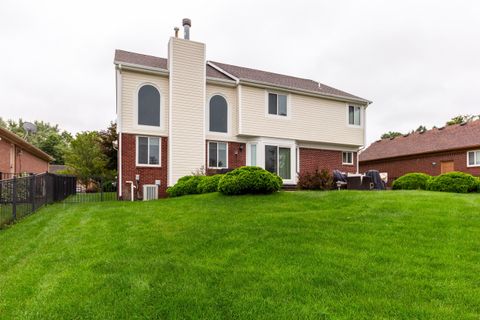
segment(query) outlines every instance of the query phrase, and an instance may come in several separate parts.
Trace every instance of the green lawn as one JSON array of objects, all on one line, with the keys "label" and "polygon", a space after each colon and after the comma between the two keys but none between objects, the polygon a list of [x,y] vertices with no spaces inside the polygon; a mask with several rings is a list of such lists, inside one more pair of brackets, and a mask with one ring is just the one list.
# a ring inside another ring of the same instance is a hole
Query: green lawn
[{"label": "green lawn", "polygon": [[0,233],[0,319],[130,319],[134,318],[219,319],[480,319],[480,194],[465,195],[422,192],[336,192],[284,192],[268,196],[249,196],[227,197],[216,194],[183,197],[151,202],[111,202],[48,206]]}]

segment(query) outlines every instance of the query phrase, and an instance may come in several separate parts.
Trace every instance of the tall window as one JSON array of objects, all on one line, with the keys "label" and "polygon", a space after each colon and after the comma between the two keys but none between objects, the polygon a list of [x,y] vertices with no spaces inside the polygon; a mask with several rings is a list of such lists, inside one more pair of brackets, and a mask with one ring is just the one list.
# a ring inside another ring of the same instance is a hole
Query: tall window
[{"label": "tall window", "polygon": [[349,107],[348,113],[349,125],[353,125],[360,126],[361,124],[361,108],[357,106],[349,106],[348,109]]},{"label": "tall window", "polygon": [[256,166],[257,152],[257,144],[251,144],[250,147],[250,165],[252,166]]},{"label": "tall window", "polygon": [[347,165],[353,165],[353,152],[342,152],[342,164]]},{"label": "tall window", "polygon": [[266,145],[265,148],[265,169],[273,173],[277,174],[283,179],[291,179],[291,148],[284,148],[276,146]]},{"label": "tall window", "polygon": [[160,126],[160,93],[154,86],[150,85],[145,85],[140,88],[138,95],[138,125],[155,126]]},{"label": "tall window", "polygon": [[209,168],[226,168],[228,167],[227,160],[227,143],[221,142],[209,142],[208,145],[208,151],[209,149],[208,156],[209,160],[208,164]]},{"label": "tall window", "polygon": [[227,102],[224,97],[219,95],[215,95],[210,99],[209,108],[209,131],[214,132],[218,132],[227,133],[228,129],[228,107]]},{"label": "tall window", "polygon": [[272,115],[287,116],[287,96],[285,95],[277,94],[273,93],[269,93],[268,96],[268,113]]},{"label": "tall window", "polygon": [[470,151],[467,153],[468,165],[469,166],[480,166],[480,150],[476,150],[478,151]]},{"label": "tall window", "polygon": [[159,165],[160,161],[160,137],[153,137],[137,136],[137,165]]}]

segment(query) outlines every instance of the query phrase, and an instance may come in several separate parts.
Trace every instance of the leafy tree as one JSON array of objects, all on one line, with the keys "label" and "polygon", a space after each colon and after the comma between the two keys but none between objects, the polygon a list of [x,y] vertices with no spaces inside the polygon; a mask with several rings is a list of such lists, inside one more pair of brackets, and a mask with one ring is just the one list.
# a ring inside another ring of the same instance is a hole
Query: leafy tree
[{"label": "leafy tree", "polygon": [[480,115],[458,115],[446,122],[446,124],[447,126],[464,123],[465,122],[469,122],[480,119]]},{"label": "leafy tree", "polygon": [[400,136],[404,135],[403,134],[399,132],[393,131],[389,131],[389,132],[382,134],[381,139],[387,139],[394,138]]},{"label": "leafy tree", "polygon": [[423,132],[427,131],[427,128],[425,126],[421,125],[414,131],[417,132]]},{"label": "leafy tree", "polygon": [[108,128],[99,132],[100,143],[103,154],[107,157],[108,161],[107,165],[107,169],[112,170],[117,170],[117,150],[113,142],[118,141],[117,126],[115,122],[111,122]]},{"label": "leafy tree", "polygon": [[82,184],[87,188],[92,179],[100,177],[105,178],[113,174],[107,169],[108,159],[102,151],[102,148],[99,134],[94,131],[92,132],[82,132],[77,134],[75,138],[71,143],[70,146],[65,155],[65,163],[67,167],[67,173],[75,175]]},{"label": "leafy tree", "polygon": [[58,125],[52,125],[49,123],[42,121],[33,121],[37,128],[37,132],[33,134],[28,134],[23,128],[24,121],[20,118],[17,122],[10,119],[6,121],[0,118],[0,126],[6,128],[53,157],[54,159],[53,163],[58,164],[64,164],[64,153],[72,139],[72,135],[66,131],[60,131]]}]

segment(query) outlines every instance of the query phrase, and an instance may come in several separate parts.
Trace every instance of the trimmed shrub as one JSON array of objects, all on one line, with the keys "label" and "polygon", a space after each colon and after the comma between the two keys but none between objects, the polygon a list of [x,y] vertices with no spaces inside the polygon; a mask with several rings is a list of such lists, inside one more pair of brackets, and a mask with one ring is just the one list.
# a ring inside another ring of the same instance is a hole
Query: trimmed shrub
[{"label": "trimmed shrub", "polygon": [[221,179],[218,186],[218,191],[226,195],[255,194],[269,194],[280,190],[283,184],[282,180],[279,176],[261,168],[252,166],[238,168],[224,175]]},{"label": "trimmed shrub", "polygon": [[478,186],[478,180],[474,177],[472,175],[461,172],[450,172],[432,178],[427,185],[427,190],[436,191],[449,192],[464,193],[473,192],[477,190]]},{"label": "trimmed shrub", "polygon": [[189,194],[198,194],[198,186],[201,181],[206,178],[204,176],[185,176],[180,178],[175,185],[167,189],[167,194],[171,197],[176,197]]},{"label": "trimmed shrub", "polygon": [[476,191],[480,193],[480,177],[478,177],[477,180],[477,190]]},{"label": "trimmed shrub", "polygon": [[308,172],[299,174],[297,184],[297,188],[304,190],[331,190],[333,187],[333,177],[328,170],[324,169],[320,171],[317,170],[313,173]]},{"label": "trimmed shrub", "polygon": [[215,175],[209,176],[205,176],[199,183],[197,189],[198,193],[208,193],[217,192],[218,190],[218,186],[219,182],[223,175],[221,174],[217,174]]},{"label": "trimmed shrub", "polygon": [[397,190],[426,190],[428,182],[433,178],[431,176],[423,173],[409,173],[402,176],[395,180],[392,185],[392,189]]}]

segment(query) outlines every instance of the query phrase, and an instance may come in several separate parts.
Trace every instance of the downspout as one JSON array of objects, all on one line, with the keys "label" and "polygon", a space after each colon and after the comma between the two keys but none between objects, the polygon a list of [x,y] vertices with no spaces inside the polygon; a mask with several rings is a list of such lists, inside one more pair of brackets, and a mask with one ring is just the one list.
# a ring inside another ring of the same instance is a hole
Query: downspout
[{"label": "downspout", "polygon": [[116,87],[117,117],[117,123],[118,145],[117,155],[118,177],[118,193],[117,197],[122,197],[123,188],[122,175],[122,112],[121,114],[122,106],[121,99],[122,85],[122,81],[121,74],[122,66],[120,63],[116,72],[116,83],[117,89]]}]

